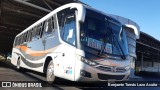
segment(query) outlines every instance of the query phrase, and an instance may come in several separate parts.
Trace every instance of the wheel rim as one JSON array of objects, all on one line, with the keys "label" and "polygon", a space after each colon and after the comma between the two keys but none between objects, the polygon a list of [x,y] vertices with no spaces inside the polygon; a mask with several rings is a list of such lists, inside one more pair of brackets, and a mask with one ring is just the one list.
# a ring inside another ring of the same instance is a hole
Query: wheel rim
[{"label": "wheel rim", "polygon": [[50,63],[47,70],[47,76],[49,80],[53,78],[54,76],[54,67],[52,63]]}]

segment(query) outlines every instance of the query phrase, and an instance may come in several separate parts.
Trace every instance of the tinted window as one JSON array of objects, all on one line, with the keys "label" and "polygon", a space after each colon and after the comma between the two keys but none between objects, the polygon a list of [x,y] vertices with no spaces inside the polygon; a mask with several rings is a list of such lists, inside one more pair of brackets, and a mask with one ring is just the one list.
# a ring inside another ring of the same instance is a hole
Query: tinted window
[{"label": "tinted window", "polygon": [[33,36],[32,40],[36,40],[40,38],[40,35],[42,28],[41,24],[37,25],[33,30]]},{"label": "tinted window", "polygon": [[54,28],[54,24],[52,18],[47,20],[44,22],[44,36],[48,36],[51,35]]},{"label": "tinted window", "polygon": [[76,22],[75,15],[75,11],[70,9],[66,9],[58,13],[58,19],[59,25],[60,35],[62,39],[63,40],[68,43],[72,45],[75,45],[76,35]]},{"label": "tinted window", "polygon": [[42,24],[39,24],[36,29],[36,35],[37,39],[42,38],[40,36],[42,32]]},{"label": "tinted window", "polygon": [[17,43],[18,37],[15,38],[14,47],[18,45]]},{"label": "tinted window", "polygon": [[94,50],[99,51],[99,53],[103,52],[107,54],[119,56],[125,57],[123,56],[128,55],[127,42],[125,32],[124,34],[122,27],[121,29],[121,24],[117,21],[109,17],[94,11],[90,10],[87,9],[86,15],[85,22],[81,24],[81,29],[80,27],[81,32],[80,37],[81,35],[81,43],[86,46],[92,48]]},{"label": "tinted window", "polygon": [[28,34],[28,41],[29,43],[32,39],[32,30],[30,30]]}]

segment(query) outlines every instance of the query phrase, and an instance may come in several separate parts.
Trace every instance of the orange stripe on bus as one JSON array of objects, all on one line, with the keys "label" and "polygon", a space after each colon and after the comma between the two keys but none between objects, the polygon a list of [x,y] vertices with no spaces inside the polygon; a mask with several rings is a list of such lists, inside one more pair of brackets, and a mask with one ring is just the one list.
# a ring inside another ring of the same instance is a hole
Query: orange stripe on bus
[{"label": "orange stripe on bus", "polygon": [[24,46],[17,46],[16,48],[20,49],[27,54],[31,55],[32,56],[42,56],[50,52],[51,52],[56,49],[56,47],[43,51],[36,51],[32,50],[26,46],[22,45]]}]

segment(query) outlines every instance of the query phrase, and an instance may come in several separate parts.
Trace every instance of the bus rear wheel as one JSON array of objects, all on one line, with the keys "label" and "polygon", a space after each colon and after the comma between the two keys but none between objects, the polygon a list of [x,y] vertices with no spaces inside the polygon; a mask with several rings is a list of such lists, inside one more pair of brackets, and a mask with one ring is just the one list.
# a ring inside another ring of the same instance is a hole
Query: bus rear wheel
[{"label": "bus rear wheel", "polygon": [[52,84],[54,82],[55,78],[54,73],[54,69],[53,60],[51,60],[48,65],[47,68],[46,76],[47,80],[48,83]]}]

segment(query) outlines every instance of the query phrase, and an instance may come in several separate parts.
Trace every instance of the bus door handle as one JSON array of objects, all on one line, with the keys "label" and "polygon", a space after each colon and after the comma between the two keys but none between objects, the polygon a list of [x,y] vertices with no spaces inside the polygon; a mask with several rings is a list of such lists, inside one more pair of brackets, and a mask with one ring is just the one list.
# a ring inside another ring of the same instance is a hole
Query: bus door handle
[{"label": "bus door handle", "polygon": [[65,53],[62,53],[63,58],[65,55]]}]

